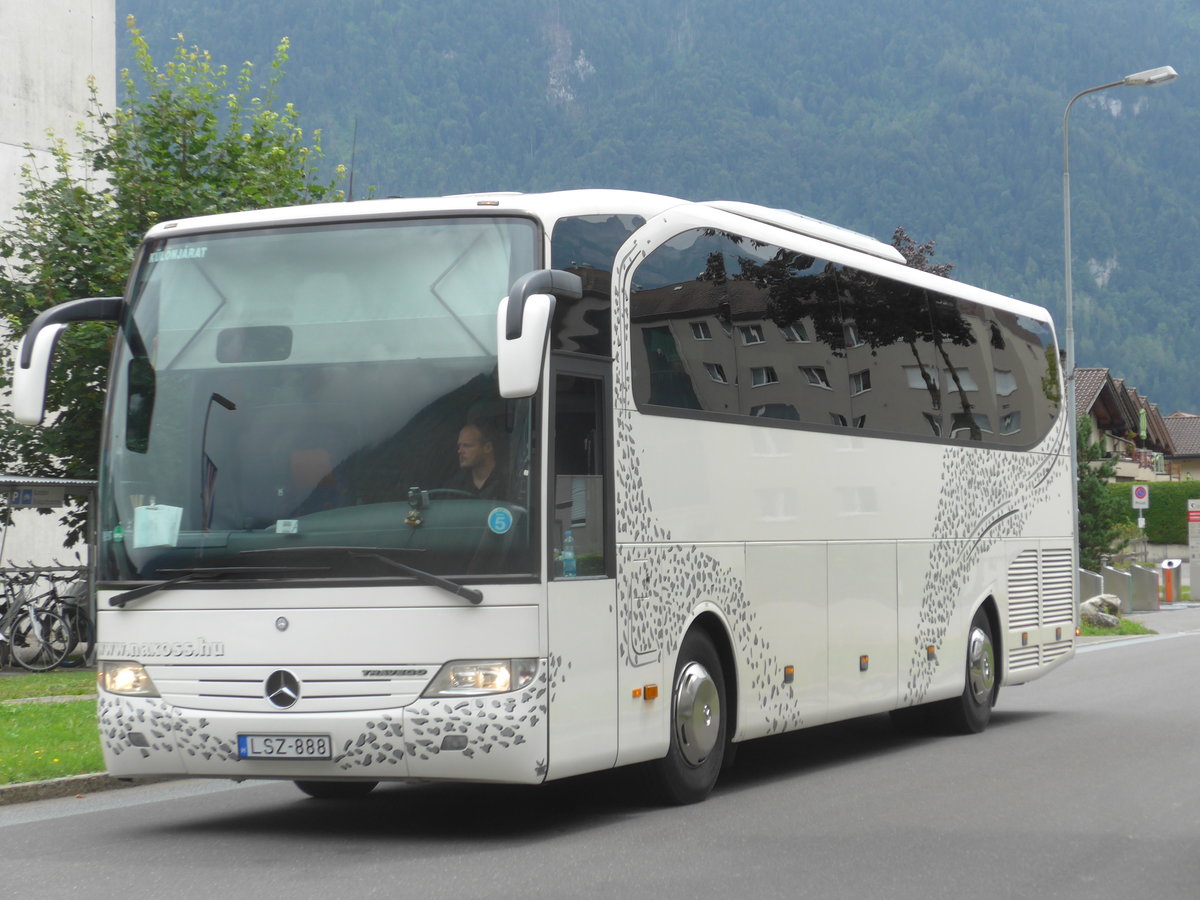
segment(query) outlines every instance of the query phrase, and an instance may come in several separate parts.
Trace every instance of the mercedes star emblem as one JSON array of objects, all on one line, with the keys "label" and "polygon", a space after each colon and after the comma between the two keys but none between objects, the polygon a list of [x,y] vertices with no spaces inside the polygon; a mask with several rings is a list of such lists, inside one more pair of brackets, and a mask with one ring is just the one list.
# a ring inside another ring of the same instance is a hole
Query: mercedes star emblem
[{"label": "mercedes star emblem", "polygon": [[291,708],[300,698],[300,682],[292,673],[285,670],[277,670],[266,679],[264,689],[266,698],[275,706],[282,709]]}]

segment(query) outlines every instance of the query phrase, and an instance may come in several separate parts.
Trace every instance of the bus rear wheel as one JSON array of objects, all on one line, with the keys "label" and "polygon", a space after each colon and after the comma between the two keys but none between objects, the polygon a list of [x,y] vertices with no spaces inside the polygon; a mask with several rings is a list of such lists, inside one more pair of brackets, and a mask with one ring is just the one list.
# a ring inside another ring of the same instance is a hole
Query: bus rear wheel
[{"label": "bus rear wheel", "polygon": [[708,797],[722,768],[727,740],[726,696],[724,674],[719,657],[710,638],[703,631],[693,630],[684,639],[676,664],[671,696],[670,744],[667,755],[651,766],[657,790],[663,802],[678,805],[698,802]]},{"label": "bus rear wheel", "polygon": [[998,686],[994,645],[991,625],[985,610],[981,609],[976,612],[969,630],[966,665],[966,683],[961,696],[943,702],[939,710],[942,724],[951,732],[961,734],[981,733],[987,727],[998,692]]},{"label": "bus rear wheel", "polygon": [[304,793],[316,799],[341,800],[358,799],[366,796],[377,786],[378,782],[372,781],[318,781],[298,780],[293,783]]}]

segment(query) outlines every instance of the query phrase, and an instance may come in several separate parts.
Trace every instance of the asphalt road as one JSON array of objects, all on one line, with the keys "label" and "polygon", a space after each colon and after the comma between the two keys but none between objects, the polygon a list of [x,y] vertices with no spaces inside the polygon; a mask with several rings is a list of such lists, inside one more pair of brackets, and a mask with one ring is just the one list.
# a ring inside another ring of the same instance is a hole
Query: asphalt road
[{"label": "asphalt road", "polygon": [[662,810],[640,803],[636,778],[611,773],[533,788],[425,785],[381,787],[363,802],[333,803],[305,799],[291,784],[230,785],[222,782],[175,782],[0,808],[0,845],[9,884],[43,900],[71,897],[272,898],[414,897],[431,898],[635,897],[992,898],[1189,898],[1200,897],[1200,610],[1176,610],[1162,637],[1088,645],[1074,661],[1040,682],[1003,691],[992,725],[981,737],[914,738],[897,735],[885,715],[742,745],[737,764],[705,804]]}]

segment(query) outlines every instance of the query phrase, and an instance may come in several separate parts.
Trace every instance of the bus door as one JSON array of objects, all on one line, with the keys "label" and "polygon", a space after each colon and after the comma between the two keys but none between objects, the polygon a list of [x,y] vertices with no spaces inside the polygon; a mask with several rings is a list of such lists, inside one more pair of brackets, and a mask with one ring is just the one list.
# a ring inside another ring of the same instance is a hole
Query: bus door
[{"label": "bus door", "polygon": [[617,748],[617,666],[614,505],[611,423],[611,366],[606,362],[555,357],[550,381],[548,527],[547,531],[549,575],[547,621],[551,662],[549,778],[557,778],[614,766]]}]

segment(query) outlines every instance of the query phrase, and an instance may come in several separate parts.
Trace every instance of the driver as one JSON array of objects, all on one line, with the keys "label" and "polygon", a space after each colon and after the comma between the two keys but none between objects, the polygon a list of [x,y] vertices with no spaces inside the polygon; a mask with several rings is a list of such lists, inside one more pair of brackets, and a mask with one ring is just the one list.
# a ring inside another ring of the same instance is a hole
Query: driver
[{"label": "driver", "polygon": [[457,446],[459,471],[449,486],[481,498],[499,500],[505,499],[507,492],[496,461],[496,438],[493,429],[489,425],[472,423],[464,426],[459,432]]}]

